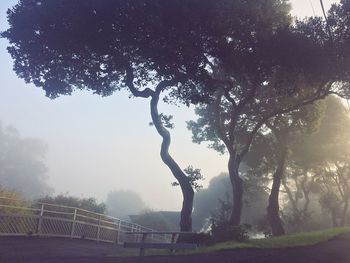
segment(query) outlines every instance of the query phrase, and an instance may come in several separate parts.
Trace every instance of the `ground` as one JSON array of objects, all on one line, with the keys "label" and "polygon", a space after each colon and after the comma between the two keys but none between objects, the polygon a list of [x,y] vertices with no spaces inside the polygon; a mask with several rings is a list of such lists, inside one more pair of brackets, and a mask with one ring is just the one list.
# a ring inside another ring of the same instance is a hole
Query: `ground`
[{"label": "ground", "polygon": [[203,254],[172,256],[123,257],[110,256],[122,253],[124,256],[126,252],[122,247],[112,244],[97,243],[92,241],[82,240],[73,240],[61,238],[16,237],[0,237],[0,263],[56,263],[60,262],[69,263],[172,263],[255,263],[314,263],[346,263],[350,262],[350,234],[344,234],[325,242],[310,246],[291,248],[265,249],[248,248],[242,249],[234,249],[218,252]]}]

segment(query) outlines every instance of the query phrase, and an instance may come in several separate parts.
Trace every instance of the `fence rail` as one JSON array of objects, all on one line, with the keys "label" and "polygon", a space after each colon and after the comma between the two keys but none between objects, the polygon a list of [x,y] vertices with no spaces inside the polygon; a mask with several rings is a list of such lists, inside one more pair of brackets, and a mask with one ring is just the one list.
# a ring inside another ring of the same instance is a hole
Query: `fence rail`
[{"label": "fence rail", "polygon": [[[138,242],[142,239],[142,235],[135,234],[133,235],[127,234],[130,232],[157,232],[151,229],[128,221],[102,214],[95,213],[90,211],[78,208],[45,203],[34,203],[30,206],[24,206],[24,204],[13,202],[17,200],[6,197],[0,197],[0,235],[14,236],[23,235],[33,235],[55,237],[61,237],[85,239],[103,242],[120,243],[133,241]],[[171,234],[156,234],[150,234],[147,241],[152,242],[171,242]]]}]

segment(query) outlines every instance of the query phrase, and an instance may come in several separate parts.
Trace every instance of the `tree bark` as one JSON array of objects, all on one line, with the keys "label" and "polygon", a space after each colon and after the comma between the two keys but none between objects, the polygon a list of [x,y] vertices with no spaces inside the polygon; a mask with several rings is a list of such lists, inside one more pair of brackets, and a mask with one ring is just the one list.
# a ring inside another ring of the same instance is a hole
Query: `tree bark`
[{"label": "tree bark", "polygon": [[151,115],[153,123],[163,140],[161,146],[160,155],[163,161],[168,167],[171,171],[174,176],[177,180],[180,186],[183,196],[183,201],[181,213],[180,226],[180,230],[186,232],[192,231],[192,215],[193,205],[194,191],[186,175],[172,157],[169,153],[169,149],[171,141],[170,133],[163,125],[158,112],[158,105],[160,90],[156,90],[152,96],[150,105],[151,109]]},{"label": "tree bark", "polygon": [[336,212],[333,210],[331,210],[331,216],[333,228],[335,228],[339,226],[337,220]]},{"label": "tree bark", "polygon": [[344,204],[343,208],[341,221],[340,225],[343,227],[345,226],[347,222],[346,223],[347,219],[348,212],[349,200],[347,199],[344,200]]},{"label": "tree bark", "polygon": [[230,218],[229,222],[231,226],[236,226],[240,225],[241,216],[243,204],[243,181],[239,175],[239,162],[235,157],[230,154],[228,165],[229,174],[231,182],[232,190],[232,209]]},{"label": "tree bark", "polygon": [[287,149],[284,149],[280,156],[278,161],[276,170],[273,176],[273,183],[268,202],[267,213],[269,223],[271,227],[273,237],[274,236],[280,236],[285,234],[285,232],[282,219],[280,218],[279,199],[279,195],[282,179],[284,175],[286,162],[287,158]]}]

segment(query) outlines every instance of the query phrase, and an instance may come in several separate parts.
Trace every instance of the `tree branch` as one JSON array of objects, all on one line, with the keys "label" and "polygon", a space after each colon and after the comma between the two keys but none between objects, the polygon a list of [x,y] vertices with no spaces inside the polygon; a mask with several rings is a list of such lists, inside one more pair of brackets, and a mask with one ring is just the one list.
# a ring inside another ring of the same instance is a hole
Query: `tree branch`
[{"label": "tree branch", "polygon": [[137,97],[141,97],[146,98],[151,97],[154,93],[154,91],[149,88],[142,90],[141,91],[136,88],[133,81],[134,81],[134,74],[132,66],[128,64],[126,67],[126,82],[125,80],[126,85],[129,89],[133,96]]}]

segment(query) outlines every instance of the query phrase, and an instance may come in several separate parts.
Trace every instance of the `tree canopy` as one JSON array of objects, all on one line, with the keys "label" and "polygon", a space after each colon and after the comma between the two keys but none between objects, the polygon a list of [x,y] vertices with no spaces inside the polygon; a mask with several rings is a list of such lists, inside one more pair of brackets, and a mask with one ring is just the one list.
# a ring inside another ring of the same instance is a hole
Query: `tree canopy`
[{"label": "tree canopy", "polygon": [[12,127],[6,127],[0,124],[0,186],[12,191],[18,192],[25,198],[31,199],[40,197],[52,192],[52,188],[47,184],[47,168],[45,162],[45,158],[47,151],[47,145],[42,141],[38,139],[26,138],[22,138],[17,130]]}]

